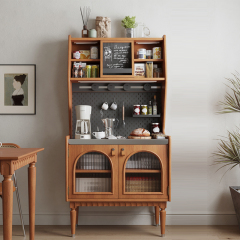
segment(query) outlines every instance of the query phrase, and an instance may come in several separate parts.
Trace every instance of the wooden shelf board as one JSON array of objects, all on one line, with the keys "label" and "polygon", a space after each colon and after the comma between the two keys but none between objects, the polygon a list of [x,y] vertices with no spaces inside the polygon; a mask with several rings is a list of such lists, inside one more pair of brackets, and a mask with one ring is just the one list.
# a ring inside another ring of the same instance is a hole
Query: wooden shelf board
[{"label": "wooden shelf board", "polygon": [[86,170],[82,169],[76,169],[75,172],[78,173],[111,173],[111,170],[92,170],[84,169]]},{"label": "wooden shelf board", "polygon": [[165,81],[165,78],[145,78],[131,77],[127,78],[115,77],[109,78],[108,76],[107,78],[103,77],[102,78],[98,77],[100,78],[70,78],[70,81],[74,83],[78,83],[79,81],[83,82],[86,81],[90,82],[99,81],[105,82],[107,81],[112,82],[116,81],[121,82],[126,82],[130,81],[137,82],[142,82],[155,81],[153,82],[161,81]]},{"label": "wooden shelf board", "polygon": [[134,62],[149,62],[147,61],[152,62],[163,62],[163,59],[134,59]]},{"label": "wooden shelf board", "polygon": [[137,118],[155,118],[160,117],[160,114],[156,115],[132,115],[132,117]]},{"label": "wooden shelf board", "polygon": [[100,59],[71,59],[71,62],[100,62]]},{"label": "wooden shelf board", "polygon": [[125,169],[125,172],[128,173],[159,173],[162,171],[158,169]]},{"label": "wooden shelf board", "polygon": [[132,42],[130,41],[139,42],[156,42],[163,41],[163,38],[71,38],[71,42],[86,42],[93,41],[91,42],[102,41],[115,41]]}]

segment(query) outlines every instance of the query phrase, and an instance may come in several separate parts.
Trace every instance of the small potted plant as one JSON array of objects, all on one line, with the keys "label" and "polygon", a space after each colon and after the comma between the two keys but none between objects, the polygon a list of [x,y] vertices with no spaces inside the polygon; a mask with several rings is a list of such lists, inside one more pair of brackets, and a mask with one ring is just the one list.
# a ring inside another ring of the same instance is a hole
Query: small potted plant
[{"label": "small potted plant", "polygon": [[134,28],[138,27],[137,26],[136,22],[135,21],[136,16],[135,18],[135,16],[131,17],[130,16],[126,16],[122,21],[122,25],[125,29],[125,33],[126,37],[131,38],[135,37],[134,36]]}]

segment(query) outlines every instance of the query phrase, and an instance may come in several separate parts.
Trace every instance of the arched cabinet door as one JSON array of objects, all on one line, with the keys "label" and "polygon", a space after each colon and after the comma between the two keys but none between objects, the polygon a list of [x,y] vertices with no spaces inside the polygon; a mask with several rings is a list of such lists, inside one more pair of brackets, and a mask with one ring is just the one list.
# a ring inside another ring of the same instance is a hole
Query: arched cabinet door
[{"label": "arched cabinet door", "polygon": [[119,198],[148,199],[167,199],[168,195],[167,190],[169,181],[168,178],[168,168],[167,147],[164,145],[119,145],[119,175],[120,179],[119,184]]},{"label": "arched cabinet door", "polygon": [[117,156],[118,150],[118,145],[78,145],[77,147],[74,145],[70,145],[69,153],[69,186],[71,187],[69,190],[69,198],[75,199],[98,198],[96,199],[113,198],[118,198],[117,183],[118,173],[117,169],[118,165],[118,160]]}]

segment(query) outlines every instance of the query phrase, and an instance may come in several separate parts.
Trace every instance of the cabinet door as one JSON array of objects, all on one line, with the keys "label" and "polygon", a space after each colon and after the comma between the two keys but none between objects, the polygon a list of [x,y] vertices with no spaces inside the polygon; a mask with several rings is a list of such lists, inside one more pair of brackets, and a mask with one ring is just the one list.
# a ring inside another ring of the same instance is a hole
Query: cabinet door
[{"label": "cabinet door", "polygon": [[69,186],[69,199],[105,199],[118,198],[118,156],[117,157],[118,149],[118,145],[69,145],[69,159],[68,164]]},{"label": "cabinet door", "polygon": [[169,175],[168,171],[169,167],[168,160],[168,145],[119,145],[119,198],[134,199],[155,199],[168,200],[168,193]]}]

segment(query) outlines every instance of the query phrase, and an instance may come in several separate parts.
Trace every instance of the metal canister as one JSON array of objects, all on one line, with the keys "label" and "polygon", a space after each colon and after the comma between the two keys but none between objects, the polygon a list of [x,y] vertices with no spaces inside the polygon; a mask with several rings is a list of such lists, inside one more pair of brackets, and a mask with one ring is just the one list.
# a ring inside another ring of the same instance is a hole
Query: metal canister
[{"label": "metal canister", "polygon": [[96,65],[92,65],[91,70],[91,77],[93,78],[97,78],[98,76],[98,66]]},{"label": "metal canister", "polygon": [[147,105],[141,105],[141,115],[147,115]]},{"label": "metal canister", "polygon": [[161,59],[161,47],[154,47],[153,50],[153,59]]},{"label": "metal canister", "polygon": [[91,78],[91,65],[87,65],[86,68],[86,73],[85,77],[87,78]]}]

